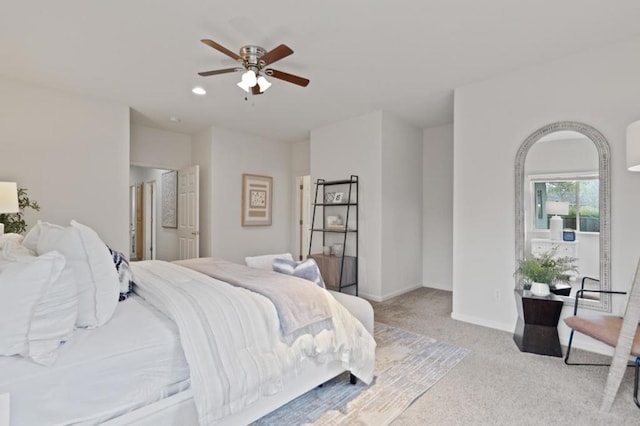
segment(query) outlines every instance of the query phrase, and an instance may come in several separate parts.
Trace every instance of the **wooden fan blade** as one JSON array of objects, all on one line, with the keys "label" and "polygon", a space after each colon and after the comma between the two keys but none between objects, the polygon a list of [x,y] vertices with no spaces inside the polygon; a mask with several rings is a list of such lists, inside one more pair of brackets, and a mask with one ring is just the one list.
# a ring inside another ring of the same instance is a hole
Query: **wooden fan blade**
[{"label": "wooden fan blade", "polygon": [[198,75],[203,76],[208,76],[221,74],[234,72],[242,70],[244,68],[228,68],[226,69],[222,69],[204,72],[199,72]]},{"label": "wooden fan blade", "polygon": [[251,88],[252,94],[255,95],[259,95],[263,93],[263,92],[260,91],[260,87],[256,84],[255,86]]},{"label": "wooden fan blade", "polygon": [[310,81],[308,79],[284,72],[273,69],[267,70],[267,74],[275,78],[283,80],[300,86],[305,87],[309,84]]},{"label": "wooden fan blade", "polygon": [[205,44],[234,59],[234,60],[241,61],[243,60],[242,57],[217,43],[211,40],[207,39],[202,39],[201,42]]},{"label": "wooden fan blade", "polygon": [[264,63],[263,67],[286,57],[294,53],[292,49],[290,49],[287,45],[282,44],[268,52],[263,55],[259,60]]}]

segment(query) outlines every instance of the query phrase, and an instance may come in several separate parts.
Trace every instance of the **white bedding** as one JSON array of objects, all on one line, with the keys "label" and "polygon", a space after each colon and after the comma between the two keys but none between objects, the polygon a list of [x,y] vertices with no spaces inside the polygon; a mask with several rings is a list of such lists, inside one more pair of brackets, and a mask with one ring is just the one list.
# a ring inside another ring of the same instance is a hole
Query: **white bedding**
[{"label": "white bedding", "polygon": [[119,304],[112,319],[100,328],[89,330],[80,329],[75,331],[71,340],[60,348],[59,359],[52,367],[43,367],[23,357],[0,357],[0,393],[11,392],[11,426],[47,425],[80,423],[93,424],[133,410],[185,389],[189,387],[189,370],[185,360],[175,324],[139,297],[133,296]]},{"label": "white bedding", "polygon": [[335,360],[341,361],[344,367],[366,383],[372,381],[375,358],[375,341],[363,326],[325,290],[324,294],[332,314],[332,330],[324,330],[314,336],[308,334],[300,337],[290,345],[285,343],[281,333],[277,313],[273,304],[263,296],[245,289],[236,287],[175,264],[158,261],[144,261],[131,264],[137,284],[136,292],[174,320],[180,332],[183,348],[191,370],[191,385],[201,425],[210,425],[230,414],[236,413],[265,395],[273,394],[282,390],[284,381],[301,373],[299,368],[303,361],[313,360],[324,363]]}]

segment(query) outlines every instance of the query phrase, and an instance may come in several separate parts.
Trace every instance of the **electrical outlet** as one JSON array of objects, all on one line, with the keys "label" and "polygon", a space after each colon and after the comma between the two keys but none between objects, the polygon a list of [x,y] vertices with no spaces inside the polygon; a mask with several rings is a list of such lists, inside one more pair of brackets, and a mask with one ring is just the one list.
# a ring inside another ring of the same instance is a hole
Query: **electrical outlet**
[{"label": "electrical outlet", "polygon": [[499,289],[495,289],[494,292],[494,298],[497,302],[498,301],[501,299],[501,293]]}]

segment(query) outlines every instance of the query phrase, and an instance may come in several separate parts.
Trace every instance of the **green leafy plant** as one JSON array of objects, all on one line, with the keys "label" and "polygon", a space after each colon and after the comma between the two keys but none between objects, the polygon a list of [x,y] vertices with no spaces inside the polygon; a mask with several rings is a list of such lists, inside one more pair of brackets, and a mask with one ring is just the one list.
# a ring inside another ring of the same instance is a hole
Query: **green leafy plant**
[{"label": "green leafy plant", "polygon": [[575,264],[576,259],[568,256],[560,257],[555,257],[555,250],[551,250],[538,257],[529,257],[519,262],[516,272],[521,278],[527,282],[532,282],[545,283],[551,285],[560,280],[567,279],[569,274],[577,271]]},{"label": "green leafy plant", "polygon": [[27,224],[23,217],[25,208],[30,208],[39,212],[40,207],[36,201],[29,198],[26,188],[18,188],[18,196],[19,212],[10,214],[0,214],[0,223],[5,224],[5,233],[16,233],[21,234],[26,230]]}]

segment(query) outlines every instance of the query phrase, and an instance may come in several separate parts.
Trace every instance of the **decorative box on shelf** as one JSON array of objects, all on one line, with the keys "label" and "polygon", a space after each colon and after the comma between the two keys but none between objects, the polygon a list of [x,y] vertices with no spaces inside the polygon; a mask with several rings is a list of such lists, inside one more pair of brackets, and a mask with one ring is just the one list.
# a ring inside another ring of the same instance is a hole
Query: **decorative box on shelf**
[{"label": "decorative box on shelf", "polygon": [[[310,255],[317,263],[326,286],[332,289],[339,289],[356,283],[356,259],[354,256],[343,256],[325,255],[320,253]],[[342,277],[342,286],[339,285],[340,273],[343,257],[344,257],[344,263]]]},{"label": "decorative box on shelf", "polygon": [[568,284],[558,283],[551,287],[550,288],[551,293],[562,296],[570,296],[571,291],[572,287]]}]

